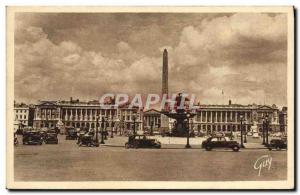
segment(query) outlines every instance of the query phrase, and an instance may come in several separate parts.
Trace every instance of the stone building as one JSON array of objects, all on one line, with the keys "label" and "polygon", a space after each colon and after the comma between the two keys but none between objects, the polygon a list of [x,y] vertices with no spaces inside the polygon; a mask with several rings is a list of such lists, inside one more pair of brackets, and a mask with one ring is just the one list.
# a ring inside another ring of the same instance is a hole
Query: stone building
[{"label": "stone building", "polygon": [[14,106],[14,130],[21,129],[24,127],[31,126],[33,125],[34,107],[33,105],[29,105],[22,103],[16,103],[15,101]]},{"label": "stone building", "polygon": [[240,116],[242,116],[243,122],[246,126],[246,129],[249,131],[252,125],[257,125],[259,131],[262,131],[262,124],[264,119],[268,114],[268,118],[270,126],[270,131],[279,131],[279,117],[278,119],[279,109],[274,105],[270,106],[264,105],[259,105],[253,104],[249,105],[231,104],[230,100],[228,105],[201,105],[197,112],[197,114],[194,118],[192,122],[193,128],[195,130],[201,130],[205,132],[224,131],[240,131],[240,127],[241,121]]},{"label": "stone building", "polygon": [[287,124],[288,119],[287,112],[287,110],[288,112],[287,107],[283,107],[281,111],[279,113],[279,117],[280,131],[286,133],[287,133],[287,126],[288,122]]},{"label": "stone building", "polygon": [[144,121],[144,128],[146,129],[150,129],[152,125],[153,127],[153,129],[159,129],[161,126],[161,120],[162,114],[158,111],[154,109],[151,109],[146,111],[145,110],[143,119]]},{"label": "stone building", "polygon": [[87,128],[96,128],[97,118],[99,115],[99,123],[102,120],[103,116],[110,127],[118,125],[123,124],[123,128],[130,128],[135,119],[137,129],[142,127],[139,122],[142,117],[142,114],[138,108],[130,108],[126,105],[119,106],[115,105],[102,105],[97,101],[89,101],[85,102],[77,100],[73,100],[71,97],[70,101],[40,101],[36,106],[36,110],[34,118],[34,127],[37,128],[47,127],[54,128],[59,124],[65,127],[68,126],[72,126],[76,128],[86,127]]}]

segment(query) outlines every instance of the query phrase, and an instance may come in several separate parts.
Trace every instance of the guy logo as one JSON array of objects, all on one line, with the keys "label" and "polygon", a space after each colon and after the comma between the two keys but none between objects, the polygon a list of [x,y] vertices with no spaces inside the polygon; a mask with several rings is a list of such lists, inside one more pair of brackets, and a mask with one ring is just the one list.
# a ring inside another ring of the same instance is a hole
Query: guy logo
[{"label": "guy logo", "polygon": [[264,168],[268,169],[268,171],[270,170],[272,162],[272,157],[268,155],[264,155],[260,157],[259,157],[254,164],[254,169],[257,170],[258,170],[258,176],[262,175],[261,174],[261,170]]}]

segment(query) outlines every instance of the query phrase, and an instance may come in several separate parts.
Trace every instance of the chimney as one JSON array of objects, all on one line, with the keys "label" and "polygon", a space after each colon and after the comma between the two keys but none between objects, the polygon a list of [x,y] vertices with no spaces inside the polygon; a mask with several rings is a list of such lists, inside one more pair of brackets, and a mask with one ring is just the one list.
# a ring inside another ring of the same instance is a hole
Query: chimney
[{"label": "chimney", "polygon": [[74,102],[73,101],[72,97],[70,97],[70,103]]},{"label": "chimney", "polygon": [[230,101],[232,100],[229,100],[229,104],[230,106],[232,102]]}]

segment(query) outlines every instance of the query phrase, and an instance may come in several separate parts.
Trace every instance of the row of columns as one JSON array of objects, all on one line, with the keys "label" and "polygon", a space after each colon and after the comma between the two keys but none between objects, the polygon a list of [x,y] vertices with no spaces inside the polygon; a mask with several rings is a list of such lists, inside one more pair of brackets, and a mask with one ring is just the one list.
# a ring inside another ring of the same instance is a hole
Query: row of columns
[{"label": "row of columns", "polygon": [[[198,122],[229,122],[234,122],[238,123],[240,119],[238,117],[238,111],[200,111],[198,114]],[[245,120],[249,120],[251,116],[250,113],[251,112],[241,112],[243,115]],[[220,121],[218,119],[218,117],[220,117]],[[223,119],[223,114],[225,118]],[[207,119],[210,118],[210,120]],[[214,118],[215,120],[212,119]]]},{"label": "row of columns", "polygon": [[153,121],[153,127],[161,126],[160,125],[160,117],[162,116],[158,115],[160,116],[144,116],[144,119],[146,120],[144,120],[146,124],[145,125],[145,126],[149,126],[150,128],[151,124],[151,121]]},{"label": "row of columns", "polygon": [[43,120],[43,119],[54,120],[60,116],[57,113],[57,109],[55,108],[41,108],[39,109],[35,112],[35,114],[34,118],[37,119],[39,118]]}]

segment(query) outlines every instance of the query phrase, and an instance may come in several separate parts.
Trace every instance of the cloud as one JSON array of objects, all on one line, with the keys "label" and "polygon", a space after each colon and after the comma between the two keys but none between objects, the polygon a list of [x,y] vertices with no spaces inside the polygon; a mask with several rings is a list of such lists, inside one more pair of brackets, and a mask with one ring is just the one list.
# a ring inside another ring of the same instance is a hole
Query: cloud
[{"label": "cloud", "polygon": [[[15,31],[15,94],[17,99],[31,102],[40,99],[65,99],[71,96],[87,99],[96,99],[103,93],[110,92],[139,93],[161,93],[162,50],[167,47],[169,56],[169,91],[176,93],[183,91],[196,94],[201,103],[223,103],[223,98],[246,104],[254,102],[259,103],[265,99],[272,104],[285,105],[287,101],[286,97],[287,83],[287,16],[283,14],[233,13],[225,14],[165,14],[160,14],[25,14],[18,14]],[[221,95],[222,89],[226,95]]]}]

